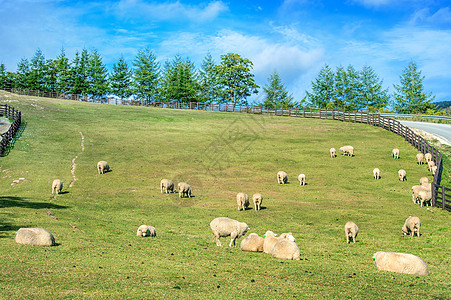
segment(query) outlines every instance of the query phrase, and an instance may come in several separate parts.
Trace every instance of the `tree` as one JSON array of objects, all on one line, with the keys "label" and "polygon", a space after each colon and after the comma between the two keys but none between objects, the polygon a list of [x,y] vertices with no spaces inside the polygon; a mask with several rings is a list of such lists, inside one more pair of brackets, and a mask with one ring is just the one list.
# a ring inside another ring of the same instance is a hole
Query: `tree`
[{"label": "tree", "polygon": [[158,94],[158,87],[159,71],[160,67],[153,52],[147,48],[139,51],[133,63],[134,68],[133,72],[134,86],[134,93],[138,98],[143,100],[147,102],[151,102],[155,100]]},{"label": "tree", "polygon": [[87,70],[89,58],[88,50],[83,49],[80,56],[79,51],[77,51],[73,60],[72,65],[70,69],[70,94],[88,94]]},{"label": "tree", "polygon": [[57,78],[56,79],[56,89],[57,91],[65,94],[69,92],[70,90],[70,83],[71,79],[70,68],[69,59],[66,57],[64,48],[62,48],[60,53],[55,61],[56,73]]},{"label": "tree", "polygon": [[433,109],[433,105],[431,102],[436,97],[427,92],[427,95],[424,91],[423,81],[425,77],[421,75],[421,71],[417,70],[417,66],[415,62],[411,61],[408,66],[404,69],[402,74],[400,77],[400,84],[394,84],[395,89],[393,107],[397,113],[411,113],[418,114],[425,113],[429,109]]},{"label": "tree", "polygon": [[293,95],[289,94],[284,85],[278,73],[275,70],[274,73],[270,75],[268,79],[268,83],[263,88],[266,94],[263,104],[264,107],[274,108],[275,107],[293,107]]},{"label": "tree", "polygon": [[45,65],[46,63],[45,58],[41,50],[38,48],[35,52],[34,56],[30,59],[30,65],[29,84],[29,88],[32,90],[37,90],[41,91],[46,90],[45,87]]},{"label": "tree", "polygon": [[365,109],[368,111],[374,111],[379,110],[386,107],[389,101],[388,89],[383,90],[382,87],[383,82],[375,72],[370,66],[365,65],[359,75],[360,81],[361,92],[359,105],[356,109]]},{"label": "tree", "polygon": [[306,92],[308,98],[311,104],[316,107],[325,108],[328,103],[334,103],[334,99],[336,99],[335,92],[335,76],[330,67],[326,63],[321,69],[317,77],[313,83],[312,81],[312,93]]},{"label": "tree", "polygon": [[346,70],[342,67],[338,67],[335,74],[334,108],[342,109],[347,111],[356,110],[358,106],[360,90],[359,75],[352,65],[349,65]]},{"label": "tree", "polygon": [[51,59],[47,60],[44,66],[44,80],[43,78],[44,89],[42,89],[46,91],[50,91],[54,92],[58,90],[57,82],[58,80],[58,76],[57,65],[55,60]]},{"label": "tree", "polygon": [[229,102],[243,104],[248,103],[245,99],[253,93],[257,94],[259,86],[254,82],[254,76],[250,71],[253,67],[253,63],[248,59],[242,58],[239,54],[229,53],[225,55],[221,55],[221,64],[214,67],[214,73],[218,81],[220,89],[220,96],[223,102]]},{"label": "tree", "polygon": [[116,64],[113,65],[113,71],[110,77],[110,82],[111,90],[112,94],[118,96],[121,100],[129,97],[133,94],[132,87],[132,73],[122,55]]},{"label": "tree", "polygon": [[210,103],[214,102],[218,100],[220,91],[219,92],[218,79],[214,71],[215,63],[211,55],[209,53],[204,59],[202,63],[201,68],[199,71],[200,96],[200,101],[203,102]]},{"label": "tree", "polygon": [[0,65],[0,89],[12,88],[12,82],[11,78],[7,72],[6,69],[5,65],[3,63],[1,64]]},{"label": "tree", "polygon": [[98,52],[94,49],[90,54],[86,69],[87,73],[87,80],[88,86],[87,93],[91,95],[97,97],[101,97],[108,93],[109,88],[108,75],[108,71],[105,65],[103,64],[102,59]]},{"label": "tree", "polygon": [[30,89],[30,65],[28,59],[24,58],[22,58],[19,62],[17,68],[17,74],[15,86],[20,89]]}]

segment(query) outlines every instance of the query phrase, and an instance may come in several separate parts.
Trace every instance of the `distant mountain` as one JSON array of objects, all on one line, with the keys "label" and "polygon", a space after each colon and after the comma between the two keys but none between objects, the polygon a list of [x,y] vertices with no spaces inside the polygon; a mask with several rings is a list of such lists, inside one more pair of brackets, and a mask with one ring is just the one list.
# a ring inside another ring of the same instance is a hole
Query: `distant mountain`
[{"label": "distant mountain", "polygon": [[450,107],[451,107],[451,101],[443,101],[439,102],[433,103],[434,104],[437,106],[437,109],[444,109]]}]

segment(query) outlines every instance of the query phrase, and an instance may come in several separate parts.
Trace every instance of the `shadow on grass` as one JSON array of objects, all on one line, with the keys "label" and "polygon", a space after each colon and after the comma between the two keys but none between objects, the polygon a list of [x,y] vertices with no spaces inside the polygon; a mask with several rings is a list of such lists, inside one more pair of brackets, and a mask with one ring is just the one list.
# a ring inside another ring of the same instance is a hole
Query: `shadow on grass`
[{"label": "shadow on grass", "polygon": [[12,225],[12,224],[8,222],[2,221],[0,224],[0,239],[3,238],[9,238],[13,237],[9,235],[5,235],[4,231],[5,232],[12,231],[16,232],[16,231],[25,226]]},{"label": "shadow on grass", "polygon": [[12,140],[10,141],[5,150],[1,155],[1,157],[4,157],[8,155],[10,151],[14,148],[16,142],[22,135],[25,130],[27,123],[28,122],[22,121]]},{"label": "shadow on grass", "polygon": [[67,208],[67,206],[63,206],[51,203],[45,202],[32,202],[20,197],[8,196],[0,196],[0,208],[13,207],[29,208],[36,209],[63,209]]}]

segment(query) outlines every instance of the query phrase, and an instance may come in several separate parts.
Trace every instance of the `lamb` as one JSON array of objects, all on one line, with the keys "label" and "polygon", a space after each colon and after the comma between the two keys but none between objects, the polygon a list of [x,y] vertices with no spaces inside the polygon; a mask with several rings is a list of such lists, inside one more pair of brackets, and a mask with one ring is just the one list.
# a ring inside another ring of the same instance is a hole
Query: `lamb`
[{"label": "lamb", "polygon": [[147,225],[140,225],[138,229],[136,235],[142,237],[150,236],[151,237],[155,237],[157,234],[156,230],[153,226]]},{"label": "lamb", "polygon": [[375,180],[380,179],[380,170],[378,168],[374,168],[373,170],[373,174]]},{"label": "lamb", "polygon": [[399,152],[400,152],[398,148],[394,148],[392,151],[393,158],[395,159],[399,159]]},{"label": "lamb", "polygon": [[404,181],[407,180],[406,177],[406,171],[404,169],[400,169],[398,172],[398,176],[400,181]]},{"label": "lamb", "polygon": [[335,158],[336,156],[336,149],[334,148],[330,148],[330,152],[329,150],[331,158]]},{"label": "lamb", "polygon": [[435,165],[435,162],[434,161],[430,161],[426,164],[428,164],[428,169],[431,173],[432,171],[432,167],[436,166]]},{"label": "lamb", "polygon": [[352,146],[348,145],[346,146],[340,147],[339,150],[343,152],[343,155],[347,155],[352,157],[354,152],[354,148]]},{"label": "lamb", "polygon": [[110,168],[107,162],[105,161],[99,161],[97,164],[98,173],[100,174],[104,174],[104,173],[109,171],[110,169]]},{"label": "lamb", "polygon": [[427,177],[423,177],[421,178],[420,179],[420,185],[423,185],[429,183],[428,178]]},{"label": "lamb", "polygon": [[253,196],[253,201],[255,210],[257,211],[261,209],[261,206],[263,198],[261,194],[259,193],[255,193]]},{"label": "lamb", "polygon": [[275,233],[271,231],[267,231],[264,236],[265,236],[263,246],[263,252],[267,253],[271,253],[271,251],[275,244],[281,240],[286,239],[294,242],[296,240],[295,239],[292,235],[292,233],[283,233],[278,237],[277,238]]},{"label": "lamb", "polygon": [[283,184],[287,183],[287,173],[283,171],[279,171],[277,174],[277,180],[278,184]]},{"label": "lamb", "polygon": [[178,182],[179,198],[185,197],[185,194],[189,199],[191,196],[191,189],[190,185],[184,182],[180,182],[179,184]]},{"label": "lamb", "polygon": [[306,185],[306,175],[304,174],[300,174],[298,177],[298,179],[300,183],[300,185]]},{"label": "lamb", "polygon": [[255,233],[248,234],[250,235],[241,241],[240,247],[242,251],[257,252],[263,252],[263,248],[264,238],[259,236]]},{"label": "lamb", "polygon": [[420,236],[420,231],[421,223],[419,218],[414,216],[415,217],[410,216],[406,219],[405,223],[402,228],[402,231],[404,235],[410,234],[413,237],[415,233],[416,233],[419,238]]},{"label": "lamb", "polygon": [[357,226],[354,222],[347,222],[345,225],[344,229],[348,245],[350,242],[350,237],[353,241],[354,244],[356,242],[356,238],[359,230]]},{"label": "lamb", "polygon": [[428,276],[428,266],[420,257],[410,254],[390,252],[383,252],[379,251],[373,255],[374,264],[378,270],[384,270],[386,271],[402,273],[414,275],[423,275]]},{"label": "lamb", "polygon": [[160,182],[160,187],[162,195],[164,193],[174,193],[174,184],[172,180],[166,179],[162,179]]},{"label": "lamb", "polygon": [[426,153],[424,156],[424,158],[426,161],[427,162],[433,161],[432,160],[432,154],[430,153]]},{"label": "lamb", "polygon": [[54,246],[56,245],[54,237],[50,232],[42,228],[21,228],[17,231],[15,239],[16,243],[35,246]]},{"label": "lamb", "polygon": [[438,167],[436,166],[437,165],[433,166],[431,172],[432,170],[433,175],[435,175],[437,171]]},{"label": "lamb", "polygon": [[285,259],[300,260],[300,250],[298,246],[295,242],[285,239],[282,240],[277,242],[273,247],[271,251],[271,253],[274,258]]},{"label": "lamb", "polygon": [[242,192],[239,192],[236,197],[237,204],[238,206],[238,211],[242,210],[246,210],[249,205],[249,199],[248,195]]},{"label": "lamb", "polygon": [[424,155],[422,153],[418,153],[416,156],[417,163],[420,165],[424,164],[423,163],[423,161]]},{"label": "lamb", "polygon": [[55,179],[52,184],[52,195],[57,195],[62,192],[63,185],[62,181],[59,179]]},{"label": "lamb", "polygon": [[423,204],[426,203],[426,207],[428,203],[432,205],[432,191],[428,190],[420,190],[418,194],[418,198],[421,204],[421,207],[423,207]]},{"label": "lamb", "polygon": [[239,238],[245,234],[249,229],[248,225],[245,223],[239,222],[235,220],[229,218],[223,217],[217,217],[209,224],[216,239],[216,245],[221,247],[220,237],[226,237],[230,235],[231,239],[229,247],[235,246],[235,239]]}]

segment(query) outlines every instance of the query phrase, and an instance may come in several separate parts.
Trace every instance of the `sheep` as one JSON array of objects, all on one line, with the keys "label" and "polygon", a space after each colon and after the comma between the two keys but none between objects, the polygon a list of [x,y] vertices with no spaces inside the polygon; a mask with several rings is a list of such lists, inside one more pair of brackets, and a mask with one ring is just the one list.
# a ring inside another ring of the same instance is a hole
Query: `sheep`
[{"label": "sheep", "polygon": [[50,232],[42,228],[21,228],[17,231],[15,239],[16,243],[35,246],[54,246],[56,245],[54,237]]},{"label": "sheep", "polygon": [[392,151],[393,158],[395,159],[399,159],[399,152],[400,152],[398,148],[394,148]]},{"label": "sheep", "polygon": [[331,158],[335,158],[336,156],[336,149],[334,148],[330,148],[330,152],[329,150]]},{"label": "sheep", "polygon": [[300,183],[300,185],[306,185],[306,175],[304,174],[300,174],[298,177],[298,179]]},{"label": "sheep", "polygon": [[236,197],[237,204],[238,206],[238,211],[242,210],[246,210],[249,205],[249,199],[248,195],[242,192],[239,192]]},{"label": "sheep", "polygon": [[432,170],[433,175],[435,175],[437,171],[438,167],[436,166],[437,165],[433,166],[431,172]]},{"label": "sheep", "polygon": [[429,181],[427,177],[423,177],[421,178],[420,179],[420,185],[423,185],[429,183]]},{"label": "sheep", "polygon": [[263,252],[267,253],[271,253],[271,251],[275,244],[281,240],[286,239],[294,242],[296,240],[295,239],[292,235],[292,233],[283,233],[278,237],[277,238],[275,233],[271,231],[267,231],[264,236],[265,236],[263,246]]},{"label": "sheep", "polygon": [[407,180],[406,177],[406,171],[404,169],[400,169],[398,172],[398,176],[400,181],[404,181]]},{"label": "sheep", "polygon": [[285,239],[284,240],[278,241],[273,247],[271,251],[271,253],[274,258],[285,259],[300,260],[300,250],[298,246],[295,242]]},{"label": "sheep", "polygon": [[219,237],[226,237],[230,235],[231,239],[229,247],[235,246],[235,240],[240,237],[244,235],[249,229],[248,224],[224,217],[217,217],[209,224],[216,239],[216,246],[222,246]]},{"label": "sheep", "polygon": [[426,164],[428,164],[428,169],[431,173],[432,171],[432,167],[436,166],[435,165],[435,162],[434,161],[430,161]]},{"label": "sheep", "polygon": [[405,223],[402,228],[402,231],[404,235],[410,234],[413,237],[415,233],[416,233],[419,238],[420,236],[420,231],[421,223],[419,218],[414,216],[415,217],[410,216],[406,219]]},{"label": "sheep", "polygon": [[424,164],[423,163],[423,161],[424,155],[422,153],[418,153],[416,156],[417,163],[420,165]]},{"label": "sheep", "polygon": [[164,193],[174,193],[174,184],[172,180],[166,179],[162,179],[160,182],[160,187],[162,195]]},{"label": "sheep", "polygon": [[418,198],[421,204],[421,207],[423,207],[423,204],[426,203],[426,207],[428,203],[432,205],[432,191],[428,190],[420,190],[418,194]]},{"label": "sheep", "polygon": [[180,182],[179,184],[178,182],[179,198],[185,197],[185,194],[189,199],[191,196],[191,189],[190,185],[184,182]]},{"label": "sheep", "polygon": [[62,192],[63,185],[62,181],[59,179],[55,179],[52,184],[52,195],[57,195]]},{"label": "sheep", "polygon": [[420,257],[410,254],[390,252],[383,252],[381,251],[374,254],[373,257],[374,263],[377,269],[386,271],[402,273],[414,275],[423,275],[428,276],[428,266]]},{"label": "sheep", "polygon": [[109,171],[110,169],[110,168],[107,162],[105,161],[99,161],[97,164],[97,169],[99,174],[104,174],[104,173]]},{"label": "sheep", "polygon": [[430,153],[426,153],[424,156],[424,158],[426,161],[427,162],[433,161],[432,160],[432,154]]},{"label": "sheep", "polygon": [[352,157],[354,152],[354,148],[352,146],[348,145],[346,146],[340,147],[339,150],[343,152],[343,155],[347,155]]},{"label": "sheep", "polygon": [[277,180],[278,184],[283,184],[287,183],[287,173],[283,171],[279,171],[277,174]]},{"label": "sheep", "polygon": [[380,179],[380,170],[378,168],[374,168],[373,170],[373,174],[375,180]]},{"label": "sheep", "polygon": [[423,185],[418,185],[412,186],[412,197],[413,203],[417,203],[418,197],[419,192],[423,190],[431,190],[431,183],[426,183]]},{"label": "sheep", "polygon": [[156,230],[153,226],[147,225],[140,225],[138,229],[136,235],[142,237],[150,236],[151,237],[155,237],[157,234]]},{"label": "sheep", "polygon": [[353,241],[354,244],[356,242],[356,238],[358,234],[359,230],[357,226],[354,222],[347,222],[345,225],[344,229],[346,237],[347,242],[349,245],[350,241],[350,237]]},{"label": "sheep", "polygon": [[255,233],[252,233],[244,239],[242,241],[240,244],[240,247],[242,251],[256,252],[263,252],[263,248],[264,238],[259,236]]},{"label": "sheep", "polygon": [[263,198],[261,194],[259,193],[255,193],[252,198],[253,200],[255,210],[257,211],[261,209],[261,206]]}]

